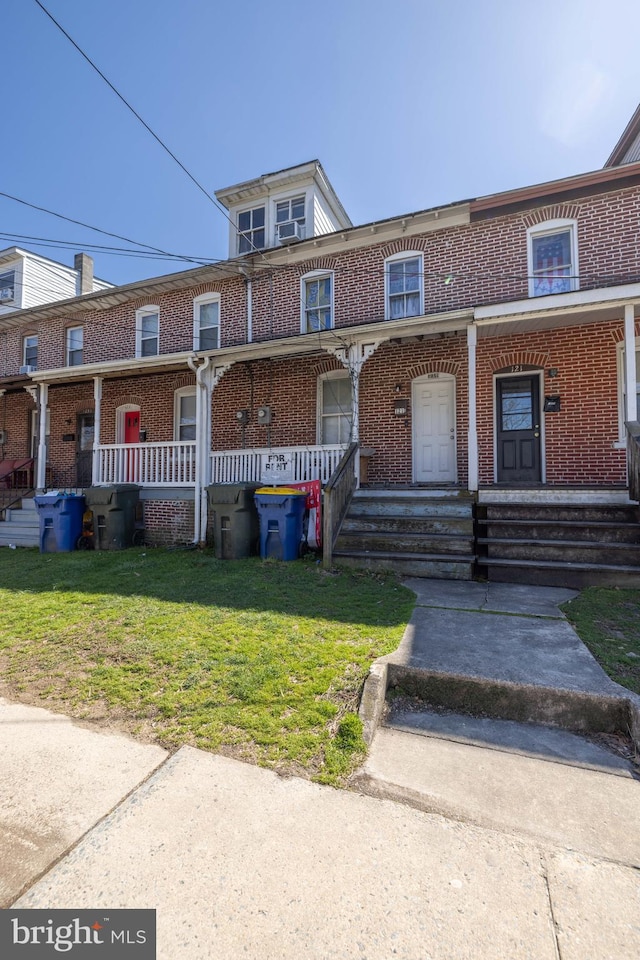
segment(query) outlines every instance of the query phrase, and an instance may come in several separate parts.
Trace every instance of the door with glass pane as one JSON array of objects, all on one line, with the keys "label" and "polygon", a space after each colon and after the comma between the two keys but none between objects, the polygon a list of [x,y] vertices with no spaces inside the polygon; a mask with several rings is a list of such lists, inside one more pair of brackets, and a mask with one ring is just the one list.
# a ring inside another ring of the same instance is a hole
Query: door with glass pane
[{"label": "door with glass pane", "polygon": [[497,482],[535,483],[541,481],[541,453],[540,382],[538,374],[527,376],[498,378],[496,382],[497,430]]}]

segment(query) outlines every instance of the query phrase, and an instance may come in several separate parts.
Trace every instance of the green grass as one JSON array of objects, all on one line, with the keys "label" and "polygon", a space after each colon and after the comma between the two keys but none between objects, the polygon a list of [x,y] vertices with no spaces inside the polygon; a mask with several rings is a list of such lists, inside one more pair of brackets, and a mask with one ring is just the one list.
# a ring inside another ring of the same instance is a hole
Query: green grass
[{"label": "green grass", "polygon": [[563,609],[579,636],[612,679],[640,695],[640,590],[591,587],[581,592],[578,597],[564,605]]},{"label": "green grass", "polygon": [[0,674],[5,695],[119,727],[172,748],[183,743],[222,752],[288,771],[297,771],[324,782],[335,782],[348,773],[365,750],[358,719],[354,714],[370,662],[397,647],[413,605],[413,596],[393,579],[348,572],[328,574],[313,562],[219,561],[209,552],[145,550],[41,555],[37,552],[1,550],[0,555]]}]

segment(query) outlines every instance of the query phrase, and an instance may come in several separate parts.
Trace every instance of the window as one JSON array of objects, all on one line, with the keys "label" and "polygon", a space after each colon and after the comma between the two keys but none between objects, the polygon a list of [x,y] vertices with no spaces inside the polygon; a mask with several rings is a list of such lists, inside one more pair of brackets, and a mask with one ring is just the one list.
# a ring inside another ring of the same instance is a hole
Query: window
[{"label": "window", "polygon": [[320,275],[313,274],[302,278],[302,324],[301,328],[303,333],[314,332],[329,329],[333,326],[333,283],[331,274]]},{"label": "window", "polygon": [[392,320],[423,315],[423,259],[421,254],[409,256],[404,255],[389,259],[385,263],[386,296],[387,304],[386,313],[387,319]]},{"label": "window", "polygon": [[567,292],[578,289],[578,276],[575,221],[550,221],[532,228],[528,231],[529,295],[533,297]]},{"label": "window", "polygon": [[154,356],[159,354],[159,308],[154,306],[149,306],[136,311],[136,357],[145,357]]},{"label": "window", "polygon": [[[625,355],[624,344],[620,344],[618,350],[618,384],[619,430],[619,441],[624,444],[626,443],[626,434],[625,421],[627,420],[626,411]],[[636,366],[636,419],[640,422],[640,340],[636,339],[636,350],[635,354]]]},{"label": "window", "polygon": [[352,431],[352,413],[351,382],[347,373],[328,374],[320,378],[318,403],[319,415],[319,442],[326,445],[341,444],[346,444],[350,442]]},{"label": "window", "polygon": [[196,439],[196,392],[194,388],[189,387],[176,390],[174,404],[174,436],[177,441],[191,441]]},{"label": "window", "polygon": [[10,305],[14,303],[15,293],[15,271],[11,271],[0,274],[0,306]]},{"label": "window", "polygon": [[265,248],[265,207],[261,206],[256,208],[239,213],[238,218],[238,250],[239,254],[249,253]]},{"label": "window", "polygon": [[66,328],[66,366],[74,366],[83,364],[83,326]]},{"label": "window", "polygon": [[284,240],[296,237],[296,223],[298,226],[298,237],[304,239],[305,213],[305,195],[276,203],[276,231],[275,242],[279,243]]},{"label": "window", "polygon": [[24,337],[23,344],[23,364],[37,369],[38,335],[28,335]]},{"label": "window", "polygon": [[216,294],[207,294],[194,299],[194,350],[208,350],[217,349],[220,345],[220,297]]}]

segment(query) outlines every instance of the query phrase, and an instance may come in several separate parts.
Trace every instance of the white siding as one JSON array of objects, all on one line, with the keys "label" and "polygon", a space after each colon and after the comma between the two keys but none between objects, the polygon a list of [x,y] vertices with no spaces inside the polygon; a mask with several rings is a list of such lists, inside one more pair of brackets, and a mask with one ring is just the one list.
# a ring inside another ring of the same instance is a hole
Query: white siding
[{"label": "white siding", "polygon": [[323,196],[315,189],[313,197],[313,219],[312,234],[308,232],[308,235],[318,236],[324,234],[331,233],[340,229],[341,224],[336,221],[332,214],[330,209]]},{"label": "white siding", "polygon": [[28,255],[24,259],[24,274],[23,281],[24,293],[22,307],[27,308],[50,302],[74,297],[76,293],[76,273],[73,269],[51,261],[47,261]]},{"label": "white siding", "polygon": [[23,265],[21,257],[11,261],[0,264],[0,274],[6,274],[14,272],[14,298],[13,303],[6,305],[0,305],[0,316],[23,307]]}]

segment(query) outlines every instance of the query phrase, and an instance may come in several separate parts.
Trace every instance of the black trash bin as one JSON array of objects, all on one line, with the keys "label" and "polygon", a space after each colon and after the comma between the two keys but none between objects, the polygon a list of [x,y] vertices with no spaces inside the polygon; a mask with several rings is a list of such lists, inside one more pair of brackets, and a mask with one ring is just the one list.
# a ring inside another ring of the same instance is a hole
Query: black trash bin
[{"label": "black trash bin", "polygon": [[206,488],[213,524],[213,536],[215,556],[219,559],[243,559],[257,553],[259,538],[259,523],[254,494],[259,485],[254,483],[238,483],[234,484],[212,484]]},{"label": "black trash bin", "polygon": [[139,487],[134,484],[117,484],[115,485],[88,488],[85,492],[87,507],[93,514],[93,539],[95,548],[102,550],[117,550],[132,547],[136,522],[136,516],[139,497]]}]

